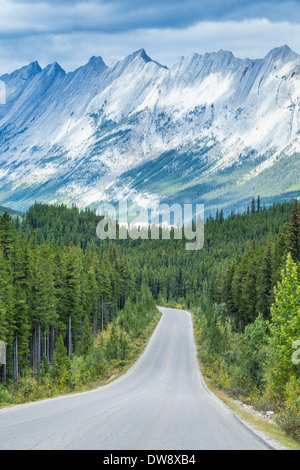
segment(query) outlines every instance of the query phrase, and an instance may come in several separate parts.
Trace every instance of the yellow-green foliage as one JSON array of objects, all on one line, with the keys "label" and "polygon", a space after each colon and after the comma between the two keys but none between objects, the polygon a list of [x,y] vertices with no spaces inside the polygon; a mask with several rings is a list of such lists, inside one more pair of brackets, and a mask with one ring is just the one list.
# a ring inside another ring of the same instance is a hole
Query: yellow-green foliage
[{"label": "yellow-green foliage", "polygon": [[269,360],[267,374],[267,379],[268,385],[273,387],[275,392],[282,396],[287,383],[295,376],[298,380],[300,377],[300,370],[299,365],[293,364],[292,357],[294,352],[293,345],[294,341],[300,339],[300,287],[297,277],[297,265],[294,263],[290,254],[288,254],[287,260],[285,268],[282,272],[282,279],[275,289],[275,301],[271,308],[271,320],[269,324],[270,334],[269,345],[270,343]]}]

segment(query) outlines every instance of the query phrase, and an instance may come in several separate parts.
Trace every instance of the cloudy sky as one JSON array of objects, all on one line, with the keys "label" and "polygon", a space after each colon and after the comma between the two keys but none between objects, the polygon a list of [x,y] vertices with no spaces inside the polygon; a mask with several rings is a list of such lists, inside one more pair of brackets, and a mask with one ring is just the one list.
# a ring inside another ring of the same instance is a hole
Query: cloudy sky
[{"label": "cloudy sky", "polygon": [[86,63],[92,55],[101,56],[108,65],[115,59],[121,58],[138,49],[144,48],[150,57],[170,67],[181,56],[188,56],[195,52],[202,53],[225,49],[230,50],[238,57],[260,58],[264,56],[274,47],[286,44],[300,54],[300,0],[129,0],[0,0],[0,74],[11,71],[37,59],[42,67],[57,60],[66,71],[73,70],[77,67]]}]

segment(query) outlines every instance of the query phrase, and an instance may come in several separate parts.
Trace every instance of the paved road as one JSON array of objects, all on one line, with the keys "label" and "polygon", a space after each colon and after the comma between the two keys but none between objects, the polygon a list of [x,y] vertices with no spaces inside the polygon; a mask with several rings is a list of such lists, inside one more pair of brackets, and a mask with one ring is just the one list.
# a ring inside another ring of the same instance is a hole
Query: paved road
[{"label": "paved road", "polygon": [[267,445],[260,440],[240,422],[226,406],[204,387],[197,360],[193,332],[192,322],[189,312],[161,307],[162,317],[145,351],[136,363],[125,375],[101,388],[84,393],[51,399],[0,410],[0,449],[45,449],[164,450],[239,449],[268,449]]}]

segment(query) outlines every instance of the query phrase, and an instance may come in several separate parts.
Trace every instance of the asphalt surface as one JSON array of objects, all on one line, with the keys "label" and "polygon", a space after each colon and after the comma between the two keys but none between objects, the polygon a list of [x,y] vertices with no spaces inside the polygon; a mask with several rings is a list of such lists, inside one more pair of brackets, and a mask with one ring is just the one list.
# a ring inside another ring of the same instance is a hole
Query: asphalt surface
[{"label": "asphalt surface", "polygon": [[269,449],[268,445],[253,433],[216,397],[205,387],[199,368],[196,353],[191,316],[188,312],[161,307],[162,317],[144,352],[134,365],[126,374],[104,386],[92,391],[16,406],[0,410],[0,449],[11,450],[35,449],[118,450],[230,450],[260,450]]}]

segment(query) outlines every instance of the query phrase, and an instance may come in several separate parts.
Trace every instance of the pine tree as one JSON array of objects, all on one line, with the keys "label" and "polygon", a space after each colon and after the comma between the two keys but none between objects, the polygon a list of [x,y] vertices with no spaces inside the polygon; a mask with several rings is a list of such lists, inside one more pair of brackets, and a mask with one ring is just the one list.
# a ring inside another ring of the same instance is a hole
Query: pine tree
[{"label": "pine tree", "polygon": [[256,315],[257,293],[258,263],[257,260],[257,255],[256,244],[255,240],[253,240],[250,247],[245,253],[242,262],[242,283],[241,298],[239,299],[240,311],[240,316],[242,316],[242,320],[244,325],[248,324],[255,319]]},{"label": "pine tree", "polygon": [[263,258],[261,262],[261,266],[259,276],[258,288],[258,292],[257,311],[262,314],[265,320],[269,318],[270,314],[270,309],[273,297],[273,264],[272,262],[273,258],[271,245],[271,241],[268,241],[265,249],[263,253]]},{"label": "pine tree", "polygon": [[38,255],[38,262],[36,276],[36,287],[38,296],[35,310],[39,327],[42,332],[42,344],[39,345],[39,370],[42,355],[44,354],[49,362],[50,360],[50,329],[56,325],[58,319],[57,308],[57,304],[58,300],[55,286],[54,269],[54,257],[51,251],[51,246],[47,243],[40,248]]},{"label": "pine tree", "polygon": [[92,329],[91,328],[88,317],[89,316],[85,315],[82,328],[82,338],[80,351],[83,356],[87,356],[91,352],[93,345],[94,340],[93,339]]},{"label": "pine tree", "polygon": [[235,267],[234,263],[230,263],[229,265],[223,273],[222,283],[221,294],[221,299],[226,305],[229,313],[231,316],[234,312],[234,303],[232,291],[232,282],[234,274]]},{"label": "pine tree", "polygon": [[294,261],[299,263],[300,259],[300,214],[299,209],[298,200],[296,199],[293,206],[290,223],[287,230],[287,246],[291,254]]},{"label": "pine tree", "polygon": [[68,362],[67,349],[64,344],[63,334],[60,334],[56,342],[54,356],[53,354],[52,375],[54,380],[58,382],[66,371],[68,366]]},{"label": "pine tree", "polygon": [[261,209],[261,205],[260,196],[258,196],[257,201],[257,211],[258,213]]},{"label": "pine tree", "polygon": [[12,220],[11,216],[5,211],[5,212],[2,217],[0,215],[0,247],[2,248],[5,258],[9,258],[12,254],[14,249],[16,238],[16,232],[11,222]]},{"label": "pine tree", "polygon": [[14,299],[15,292],[13,286],[13,276],[10,263],[6,258],[0,248],[0,316],[0,339],[6,343],[7,349],[7,357],[10,353],[15,335],[15,322]]},{"label": "pine tree", "polygon": [[13,267],[14,285],[14,304],[15,330],[18,340],[18,369],[20,370],[28,365],[30,332],[30,322],[28,298],[31,286],[30,283],[31,279],[29,274],[30,270],[30,256],[28,243],[23,235],[22,235],[16,244],[15,255],[12,263]]},{"label": "pine tree", "polygon": [[0,340],[6,343],[8,342],[9,334],[9,320],[8,316],[11,312],[9,306],[12,308],[13,302],[13,294],[12,283],[7,261],[5,259],[3,254],[0,249]]},{"label": "pine tree", "polygon": [[251,204],[251,214],[254,214],[256,210],[255,203],[255,199],[253,196]]},{"label": "pine tree", "polygon": [[66,249],[64,255],[62,285],[62,291],[63,297],[61,300],[61,306],[63,310],[60,317],[65,324],[67,334],[68,354],[71,355],[74,346],[75,347],[77,342],[80,338],[80,329],[82,314],[82,305],[81,301],[82,291],[81,289],[82,285],[82,270],[80,249],[71,242]]},{"label": "pine tree", "polygon": [[219,218],[219,222],[222,223],[223,223],[224,219],[224,214],[223,209],[221,209]]}]

